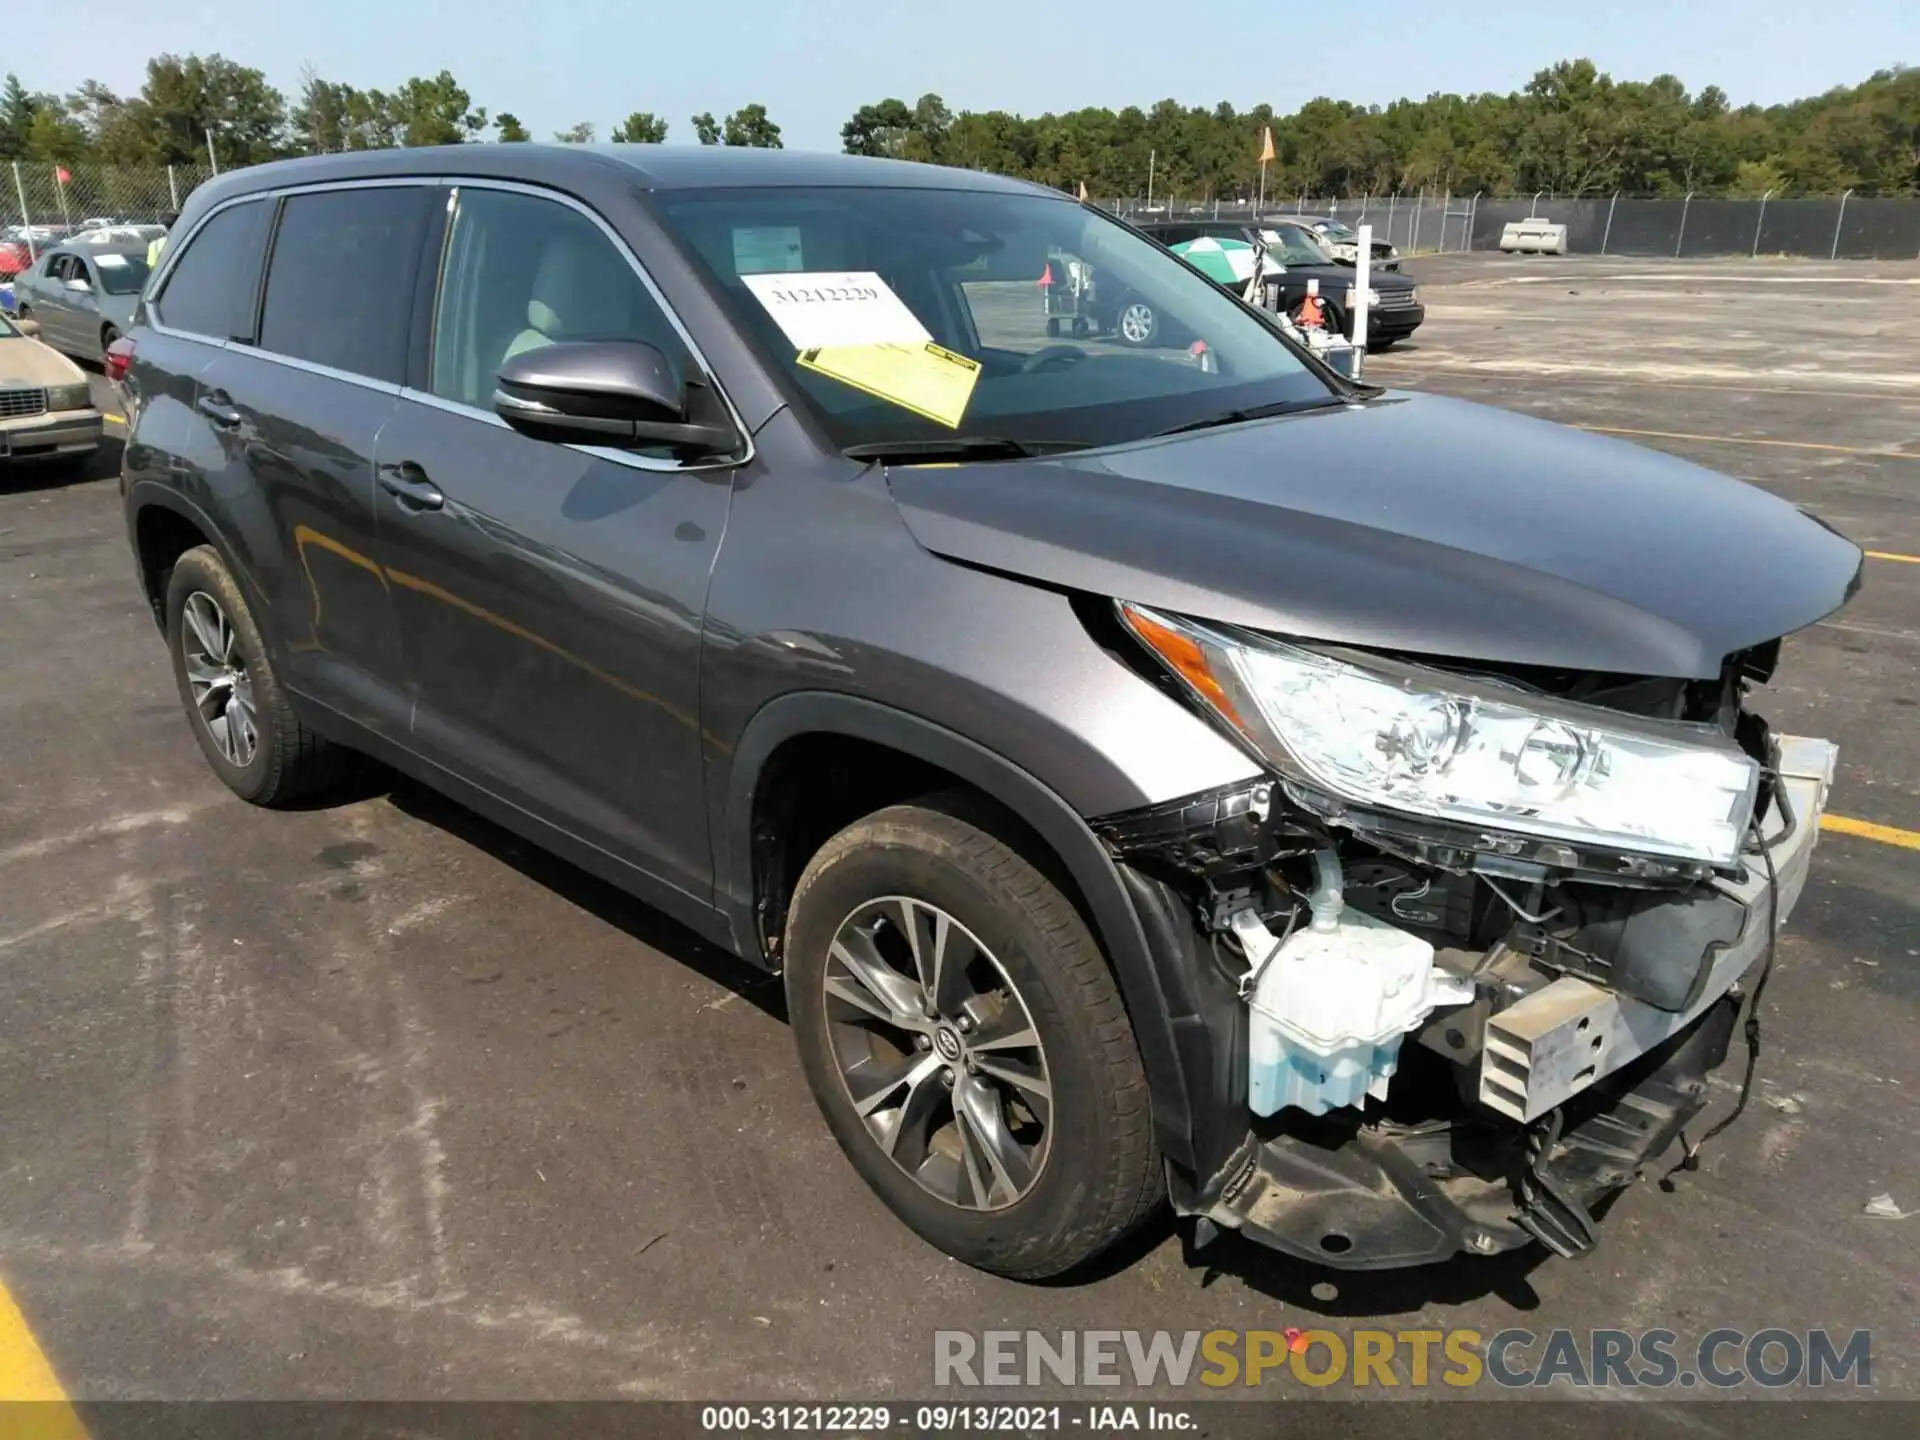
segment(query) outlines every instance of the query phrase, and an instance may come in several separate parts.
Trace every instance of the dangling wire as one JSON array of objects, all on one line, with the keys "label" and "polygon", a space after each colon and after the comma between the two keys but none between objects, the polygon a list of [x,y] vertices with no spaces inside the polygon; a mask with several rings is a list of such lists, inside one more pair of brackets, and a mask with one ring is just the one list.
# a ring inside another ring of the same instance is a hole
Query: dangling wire
[{"label": "dangling wire", "polygon": [[1773,859],[1756,816],[1753,822],[1753,832],[1768,879],[1768,930],[1763,962],[1754,986],[1744,1033],[1747,1049],[1747,1061],[1740,1091],[1732,1111],[1708,1129],[1697,1143],[1688,1142],[1684,1130],[1679,1134],[1684,1156],[1661,1177],[1661,1188],[1673,1190],[1672,1177],[1680,1171],[1698,1171],[1700,1150],[1739,1119],[1749,1102],[1756,1072],[1761,1037],[1760,1005],[1774,962],[1778,930],[1778,882]]}]

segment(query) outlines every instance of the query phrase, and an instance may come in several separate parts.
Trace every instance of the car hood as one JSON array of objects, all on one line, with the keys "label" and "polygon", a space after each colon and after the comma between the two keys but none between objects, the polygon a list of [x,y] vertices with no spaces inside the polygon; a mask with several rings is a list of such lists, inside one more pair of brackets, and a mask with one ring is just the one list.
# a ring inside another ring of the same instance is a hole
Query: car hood
[{"label": "car hood", "polygon": [[1836,610],[1859,584],[1860,549],[1793,506],[1756,488],[1658,452],[1495,409],[1440,397],[1394,394],[1372,402],[1078,454],[999,463],[892,467],[888,482],[911,533],[934,554],[1036,581],[1283,635],[1450,658],[1651,676],[1714,678],[1727,655],[1803,627]]},{"label": "car hood", "polygon": [[17,335],[0,337],[0,388],[30,387],[39,388],[80,383],[87,377],[73,362],[35,338]]}]

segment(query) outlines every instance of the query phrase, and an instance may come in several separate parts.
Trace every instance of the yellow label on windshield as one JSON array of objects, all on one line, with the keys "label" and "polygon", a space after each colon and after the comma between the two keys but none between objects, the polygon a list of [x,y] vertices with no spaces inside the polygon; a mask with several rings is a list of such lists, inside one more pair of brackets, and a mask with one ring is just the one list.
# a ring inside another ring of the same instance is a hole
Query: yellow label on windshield
[{"label": "yellow label on windshield", "polygon": [[982,367],[980,363],[932,343],[843,346],[805,350],[798,356],[800,365],[954,429],[959,425]]}]

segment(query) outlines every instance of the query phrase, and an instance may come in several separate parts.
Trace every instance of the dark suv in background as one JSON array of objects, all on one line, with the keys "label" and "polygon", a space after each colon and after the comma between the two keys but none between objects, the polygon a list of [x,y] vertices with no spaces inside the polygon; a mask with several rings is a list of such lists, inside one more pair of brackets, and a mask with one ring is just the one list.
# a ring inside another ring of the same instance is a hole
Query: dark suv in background
[{"label": "dark suv in background", "polygon": [[[1139,230],[1169,247],[1205,237],[1236,240],[1265,248],[1270,261],[1279,267],[1279,309],[1297,317],[1308,294],[1307,280],[1318,280],[1328,328],[1352,338],[1356,278],[1354,266],[1337,259],[1322,238],[1304,224],[1286,218],[1257,221],[1170,220],[1140,223]],[[1393,271],[1372,270],[1369,284],[1375,293],[1369,314],[1368,348],[1382,351],[1414,334],[1426,316],[1414,279]]]},{"label": "dark suv in background", "polygon": [[[1294,345],[1279,326],[1108,216],[1039,187],[950,169],[755,150],[513,145],[363,152],[247,168],[197,190],[110,368],[126,388],[125,510],[135,559],[198,746],[237,796],[275,807],[324,793],[361,754],[378,758],[661,908],[752,964],[782,973],[804,1076],[851,1163],[901,1219],[956,1257],[1015,1276],[1047,1276],[1097,1254],[1161,1204],[1332,1265],[1399,1265],[1542,1242],[1570,1254],[1593,1244],[1592,1208],[1699,1110],[1773,933],[1803,884],[1833,766],[1831,745],[1772,734],[1750,704],[1789,633],[1840,606],[1858,580],[1859,550],[1782,500],[1671,458],[1495,409],[1350,385]],[[1191,354],[1059,341],[1033,284],[1054,255],[1073,255],[1206,343]]]}]

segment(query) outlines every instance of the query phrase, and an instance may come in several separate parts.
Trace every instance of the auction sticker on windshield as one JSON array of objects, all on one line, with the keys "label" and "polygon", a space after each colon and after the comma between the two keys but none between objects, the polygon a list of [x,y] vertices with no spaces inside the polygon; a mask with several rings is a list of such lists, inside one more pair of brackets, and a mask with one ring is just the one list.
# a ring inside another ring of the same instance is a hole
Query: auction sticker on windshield
[{"label": "auction sticker on windshield", "polygon": [[877,345],[925,345],[933,338],[876,272],[796,272],[741,275],[741,282],[748,287],[798,351],[835,347]]},{"label": "auction sticker on windshield", "polygon": [[982,367],[978,362],[928,341],[920,344],[877,344],[818,348],[801,352],[800,365],[954,429],[959,427]]},{"label": "auction sticker on windshield", "polygon": [[744,276],[759,273],[788,273],[802,271],[802,231],[797,227],[741,227],[734,229],[732,238],[735,273]]}]

